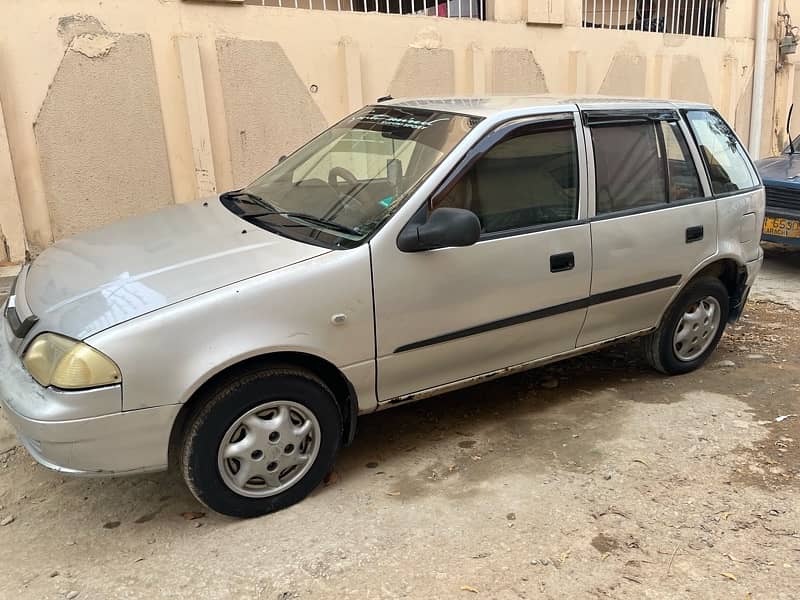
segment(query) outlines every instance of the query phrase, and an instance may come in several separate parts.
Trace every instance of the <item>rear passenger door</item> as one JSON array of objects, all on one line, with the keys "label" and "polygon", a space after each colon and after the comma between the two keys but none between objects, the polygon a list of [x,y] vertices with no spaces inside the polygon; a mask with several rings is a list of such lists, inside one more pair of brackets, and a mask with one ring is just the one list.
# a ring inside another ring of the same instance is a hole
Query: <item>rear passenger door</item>
[{"label": "rear passenger door", "polygon": [[736,257],[743,261],[754,261],[760,257],[760,241],[764,215],[764,196],[756,169],[736,136],[718,113],[707,110],[687,110],[684,114],[699,148],[716,202],[719,233],[718,245],[721,254]]},{"label": "rear passenger door", "polygon": [[715,254],[717,247],[717,223],[715,202],[698,175],[699,155],[687,142],[687,130],[677,111],[652,109],[640,111],[584,111],[584,122],[594,181],[589,200],[593,259],[591,293],[587,318],[578,340],[578,347],[646,329],[655,326],[681,281],[703,260]]}]

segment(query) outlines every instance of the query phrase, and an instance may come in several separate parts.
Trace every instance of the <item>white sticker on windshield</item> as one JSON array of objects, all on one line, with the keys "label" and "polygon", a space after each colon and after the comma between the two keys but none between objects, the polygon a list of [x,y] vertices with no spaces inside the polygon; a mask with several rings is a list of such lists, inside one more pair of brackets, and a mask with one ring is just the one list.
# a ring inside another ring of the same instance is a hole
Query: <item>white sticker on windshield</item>
[{"label": "white sticker on windshield", "polygon": [[393,127],[416,129],[425,129],[437,121],[427,121],[416,119],[412,117],[401,117],[383,113],[371,113],[364,115],[357,115],[352,118],[362,122],[376,123]]}]

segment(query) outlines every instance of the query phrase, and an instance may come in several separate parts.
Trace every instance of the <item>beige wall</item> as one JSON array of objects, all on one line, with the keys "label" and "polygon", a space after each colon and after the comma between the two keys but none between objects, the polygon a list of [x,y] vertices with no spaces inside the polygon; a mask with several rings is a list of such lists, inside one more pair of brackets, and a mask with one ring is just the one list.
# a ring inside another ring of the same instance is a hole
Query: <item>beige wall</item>
[{"label": "beige wall", "polygon": [[[4,19],[0,23],[0,200],[0,258],[22,259],[26,246],[35,254],[55,239],[125,216],[244,184],[317,131],[361,105],[387,93],[405,95],[528,93],[639,95],[700,100],[714,103],[746,139],[748,127],[753,58],[753,0],[730,1],[724,16],[724,38],[705,38],[580,28],[582,0],[566,0],[558,16],[531,14],[531,20],[554,18],[564,24],[529,24],[528,0],[495,0],[490,9],[496,20],[483,22],[429,17],[350,13],[182,0],[36,0],[3,0]],[[771,44],[763,152],[778,146],[778,122],[799,90],[792,64],[775,74],[775,44]]]}]

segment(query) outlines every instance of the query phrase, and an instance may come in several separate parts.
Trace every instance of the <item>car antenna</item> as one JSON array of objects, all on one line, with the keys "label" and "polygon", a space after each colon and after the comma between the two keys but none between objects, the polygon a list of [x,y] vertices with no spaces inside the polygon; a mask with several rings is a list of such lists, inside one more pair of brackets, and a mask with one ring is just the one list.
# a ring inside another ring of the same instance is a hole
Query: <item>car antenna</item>
[{"label": "car antenna", "polygon": [[790,107],[787,119],[786,129],[789,139],[790,153],[792,156],[795,152],[792,136],[790,130],[790,123],[794,105],[793,103]]}]

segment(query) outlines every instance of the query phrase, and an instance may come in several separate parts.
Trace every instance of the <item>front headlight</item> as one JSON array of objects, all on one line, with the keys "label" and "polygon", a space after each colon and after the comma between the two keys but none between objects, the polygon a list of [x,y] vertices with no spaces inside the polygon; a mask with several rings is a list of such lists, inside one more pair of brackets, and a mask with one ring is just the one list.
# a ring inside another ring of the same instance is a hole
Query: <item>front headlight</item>
[{"label": "front headlight", "polygon": [[52,386],[64,389],[84,389],[119,383],[121,379],[120,371],[114,362],[103,354],[86,344],[69,338],[51,333],[40,334],[30,345],[23,356],[23,362],[30,375],[41,385],[45,387]]}]

